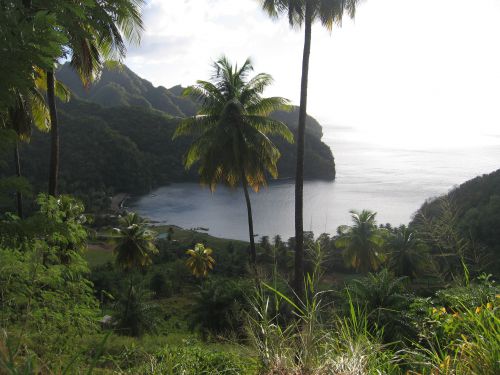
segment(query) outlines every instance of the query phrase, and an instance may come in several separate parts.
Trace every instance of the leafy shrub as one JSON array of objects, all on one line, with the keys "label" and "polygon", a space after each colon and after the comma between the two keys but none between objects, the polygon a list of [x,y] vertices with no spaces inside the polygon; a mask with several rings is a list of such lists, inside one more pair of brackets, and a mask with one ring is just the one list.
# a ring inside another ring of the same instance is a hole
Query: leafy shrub
[{"label": "leafy shrub", "polygon": [[149,302],[150,296],[146,291],[136,287],[130,286],[127,293],[123,295],[121,299],[117,302],[115,315],[113,316],[113,320],[116,324],[116,328],[119,333],[121,333],[133,336],[140,336],[146,332],[153,332],[157,329],[159,322],[159,309],[156,304]]},{"label": "leafy shrub", "polygon": [[156,298],[165,297],[170,297],[172,294],[172,288],[173,290],[172,283],[168,280],[167,280],[164,274],[160,272],[156,272],[150,279],[150,289],[154,294]]},{"label": "leafy shrub", "polygon": [[200,345],[183,345],[185,346],[174,347],[168,346],[160,351],[152,359],[147,373],[177,375],[238,375],[255,373],[251,372],[251,362],[247,357],[243,358],[236,353],[233,353],[208,349]]},{"label": "leafy shrub", "polygon": [[87,233],[83,227],[84,217],[82,217],[83,208],[80,203],[64,196],[58,199],[41,195],[38,200],[40,207],[39,211],[29,219],[13,223],[0,222],[0,231],[11,229],[14,223],[19,230],[16,236],[12,235],[0,236],[0,245],[0,326],[7,327],[7,333],[16,332],[21,325],[27,337],[21,337],[37,355],[54,363],[59,360],[60,354],[71,350],[73,340],[82,334],[95,332],[97,319],[99,313],[97,300],[93,296],[92,284],[86,277],[89,271],[87,264],[82,255]]},{"label": "leafy shrub", "polygon": [[362,307],[366,312],[370,326],[384,329],[384,340],[389,341],[400,340],[409,333],[408,330],[411,327],[404,312],[407,311],[413,297],[406,292],[405,285],[405,277],[395,278],[386,268],[378,273],[369,275],[360,279],[353,280],[346,289],[347,295],[345,300],[348,301],[347,308],[350,308],[351,298],[354,304]]},{"label": "leafy shrub", "polygon": [[427,320],[433,328],[428,334],[427,341],[420,345],[416,344],[418,349],[411,353],[410,360],[417,371],[422,371],[422,367],[431,373],[448,374],[474,374],[495,375],[500,373],[500,303],[497,295],[493,300],[483,305],[472,308],[463,307],[458,311],[450,312],[444,307],[431,309]]},{"label": "leafy shrub", "polygon": [[465,307],[472,309],[478,306],[485,304],[493,299],[495,295],[499,293],[500,289],[495,285],[495,281],[491,280],[491,276],[485,275],[483,274],[467,286],[460,286],[444,289],[437,292],[435,301],[436,305],[446,307],[449,311],[454,310],[461,309]]},{"label": "leafy shrub", "polygon": [[208,279],[200,288],[199,294],[196,298],[194,307],[191,316],[191,329],[197,328],[205,339],[209,334],[236,333],[240,333],[243,325],[243,320],[242,310],[246,303],[245,290],[249,289],[249,281],[236,281],[225,279]]}]

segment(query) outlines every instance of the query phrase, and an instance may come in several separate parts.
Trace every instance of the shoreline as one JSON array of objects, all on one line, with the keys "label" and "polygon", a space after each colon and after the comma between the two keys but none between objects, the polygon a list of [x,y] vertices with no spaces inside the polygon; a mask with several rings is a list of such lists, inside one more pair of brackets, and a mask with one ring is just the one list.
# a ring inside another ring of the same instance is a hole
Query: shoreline
[{"label": "shoreline", "polygon": [[116,213],[122,211],[124,207],[125,202],[131,197],[129,194],[125,193],[120,193],[113,195],[111,199],[110,209],[111,211]]}]

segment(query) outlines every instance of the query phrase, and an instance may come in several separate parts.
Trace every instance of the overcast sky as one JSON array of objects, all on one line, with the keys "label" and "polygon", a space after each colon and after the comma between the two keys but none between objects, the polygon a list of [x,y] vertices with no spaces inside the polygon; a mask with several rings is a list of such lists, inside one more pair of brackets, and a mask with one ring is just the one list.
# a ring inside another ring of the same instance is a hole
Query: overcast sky
[{"label": "overcast sky", "polygon": [[[330,33],[316,25],[313,29],[308,112],[326,126],[354,127],[366,139],[386,144],[415,148],[439,145],[457,146],[485,144],[500,145],[500,0],[367,0],[360,5],[354,22],[346,20],[342,28],[336,28]],[[300,89],[300,73],[304,30],[291,30],[285,18],[272,21],[261,11],[257,0],[149,0],[144,12],[146,30],[140,47],[130,48],[126,63],[131,69],[154,84],[169,87],[178,84],[187,85],[209,77],[211,61],[225,53],[231,60],[241,62],[247,57],[252,57],[256,72],[270,73],[275,79],[274,86],[265,94],[283,96],[298,104]]]}]

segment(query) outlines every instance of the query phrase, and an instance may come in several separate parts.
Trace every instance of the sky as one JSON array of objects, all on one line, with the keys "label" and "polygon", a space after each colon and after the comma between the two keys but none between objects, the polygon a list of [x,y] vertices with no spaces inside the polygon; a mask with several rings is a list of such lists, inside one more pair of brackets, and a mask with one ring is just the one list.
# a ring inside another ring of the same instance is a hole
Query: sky
[{"label": "sky", "polygon": [[[356,137],[384,145],[412,149],[439,147],[444,148],[491,145],[500,146],[500,0],[365,0],[359,5],[355,20],[345,19],[341,28],[337,27],[330,32],[318,25],[314,25],[309,80],[308,113],[320,121],[329,137],[335,137],[335,129],[352,128]],[[303,29],[290,29],[286,17],[273,21],[260,9],[259,0],[148,0],[143,15],[146,28],[140,46],[130,48],[125,63],[140,76],[158,85],[169,87],[179,84],[187,86],[199,79],[209,79],[211,62],[223,54],[233,61],[242,63],[248,56],[252,59],[256,73],[265,72],[274,76],[274,84],[265,94],[269,96],[282,96],[299,103],[303,33]]]}]

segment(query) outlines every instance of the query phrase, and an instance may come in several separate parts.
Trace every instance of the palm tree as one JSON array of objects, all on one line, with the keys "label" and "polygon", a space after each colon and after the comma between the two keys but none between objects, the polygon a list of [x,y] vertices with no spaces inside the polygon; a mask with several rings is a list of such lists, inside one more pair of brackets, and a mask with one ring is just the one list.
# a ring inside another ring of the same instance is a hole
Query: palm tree
[{"label": "palm tree", "polygon": [[383,258],[381,251],[381,247],[384,242],[382,229],[377,228],[375,219],[376,213],[368,210],[364,210],[360,213],[354,210],[350,211],[354,224],[351,226],[340,226],[338,229],[338,238],[335,243],[337,247],[343,249],[344,253],[344,258],[347,263],[358,271],[365,272],[377,270],[381,265]]},{"label": "palm tree", "polygon": [[205,248],[204,244],[199,243],[194,246],[194,249],[187,249],[186,254],[190,256],[186,263],[188,267],[194,276],[198,278],[205,277],[209,274],[207,273],[214,268],[215,262],[214,258],[211,256],[213,251],[211,248]]},{"label": "palm tree", "polygon": [[394,342],[402,339],[401,332],[408,332],[414,329],[408,322],[406,315],[400,312],[408,311],[411,301],[406,292],[406,277],[396,277],[385,268],[377,273],[370,273],[366,276],[362,278],[353,280],[349,283],[346,289],[346,301],[362,307],[367,315],[368,323],[372,326],[384,327],[382,334],[385,339],[389,342]]},{"label": "palm tree", "polygon": [[300,297],[304,288],[304,249],[303,226],[303,181],[305,128],[307,113],[307,97],[309,66],[313,22],[318,21],[330,31],[335,24],[341,25],[345,11],[353,19],[359,0],[259,0],[264,10],[272,17],[277,17],[281,14],[287,14],[291,27],[304,24],[305,33],[302,66],[301,90],[297,142],[297,154],[295,200],[295,292]]},{"label": "palm tree", "polygon": [[115,240],[117,244],[114,250],[116,257],[116,262],[125,270],[132,270],[134,267],[140,269],[149,265],[152,263],[152,256],[158,253],[158,250],[154,244],[155,237],[155,233],[146,227],[146,222],[135,213],[131,213],[120,219],[120,227],[114,230],[116,234]]},{"label": "palm tree", "polygon": [[369,311],[379,308],[386,308],[397,304],[397,300],[401,299],[402,295],[406,289],[404,283],[407,277],[396,277],[389,272],[386,268],[377,273],[370,273],[366,276],[360,279],[353,279],[349,285],[347,290],[356,303],[367,306]]},{"label": "palm tree", "polygon": [[[8,108],[8,114],[6,124],[7,128],[13,130],[17,136],[14,146],[14,163],[16,171],[16,175],[18,178],[22,178],[19,147],[19,141],[27,141],[31,135],[33,119],[31,112],[31,110],[36,108],[35,106],[30,104],[30,100],[29,96],[21,94],[18,90],[15,94],[15,100],[13,105]],[[23,206],[22,191],[18,188],[16,192],[16,199],[18,217],[23,218]],[[43,119],[41,123],[35,122],[35,125],[41,129],[44,129]]]},{"label": "palm tree", "polygon": [[396,229],[395,233],[391,234],[387,243],[388,254],[389,258],[388,263],[390,270],[398,276],[407,276],[413,278],[432,267],[432,263],[425,246],[416,236],[414,232],[409,229],[405,226],[401,226],[400,228]]},{"label": "palm tree", "polygon": [[159,317],[159,306],[151,302],[151,298],[150,293],[143,289],[131,286],[127,294],[122,296],[118,300],[115,306],[115,312],[113,316],[113,322],[116,323],[116,328],[119,333],[124,333],[137,338],[146,332],[155,332],[160,322]]},{"label": "palm tree", "polygon": [[[14,159],[17,177],[22,178],[19,148],[19,141],[29,142],[34,125],[40,131],[50,131],[50,120],[48,110],[44,98],[43,92],[46,91],[46,80],[45,73],[41,70],[35,67],[33,86],[27,92],[23,93],[16,89],[13,94],[14,98],[14,104],[8,108],[7,117],[5,123],[7,127],[15,132],[17,136],[14,149]],[[55,84],[55,94],[61,101],[69,101],[69,92],[64,85],[56,81]],[[23,204],[22,193],[19,188],[16,195],[18,217],[23,218]]]},{"label": "palm tree", "polygon": [[[134,269],[142,269],[152,263],[152,256],[159,252],[154,243],[157,234],[147,228],[145,220],[135,213],[130,213],[120,219],[120,227],[114,229],[117,236],[113,239],[117,242],[114,252],[116,255],[116,262],[122,267],[124,271],[130,271]],[[136,312],[141,312],[142,305],[136,301],[136,296],[133,286],[133,273],[130,272],[129,286],[126,299],[123,304],[122,323],[127,322],[129,324],[130,312],[134,313],[134,306],[139,308]]]},{"label": "palm tree", "polygon": [[[106,60],[111,59],[122,59],[126,53],[125,40],[138,43],[143,27],[140,10],[144,0],[109,0],[95,1],[88,2],[71,2],[62,6],[56,6],[50,10],[57,15],[58,26],[67,37],[66,54],[71,56],[70,62],[80,76],[82,83],[86,86],[98,78]],[[47,99],[49,108],[51,124],[51,145],[49,179],[49,194],[54,196],[57,194],[59,163],[59,138],[58,121],[55,94],[55,79],[54,68],[46,71],[47,80]]]},{"label": "palm tree", "polygon": [[201,102],[201,108],[196,116],[188,118],[181,122],[176,130],[174,137],[191,135],[194,139],[185,156],[185,165],[188,170],[194,163],[199,163],[199,172],[202,184],[207,184],[213,192],[219,182],[235,188],[239,183],[243,187],[247,208],[250,245],[252,264],[256,263],[256,253],[254,240],[252,210],[248,189],[248,185],[256,191],[267,184],[266,172],[276,179],[278,174],[277,165],[280,153],[268,136],[273,135],[283,136],[288,142],[293,142],[293,136],[285,124],[269,117],[269,114],[277,110],[288,108],[288,101],[280,97],[263,98],[261,94],[272,81],[272,76],[262,73],[250,79],[247,78],[254,68],[248,58],[241,67],[231,65],[225,56],[214,62],[214,73],[212,81],[197,81],[197,85],[187,88],[184,93]]}]

